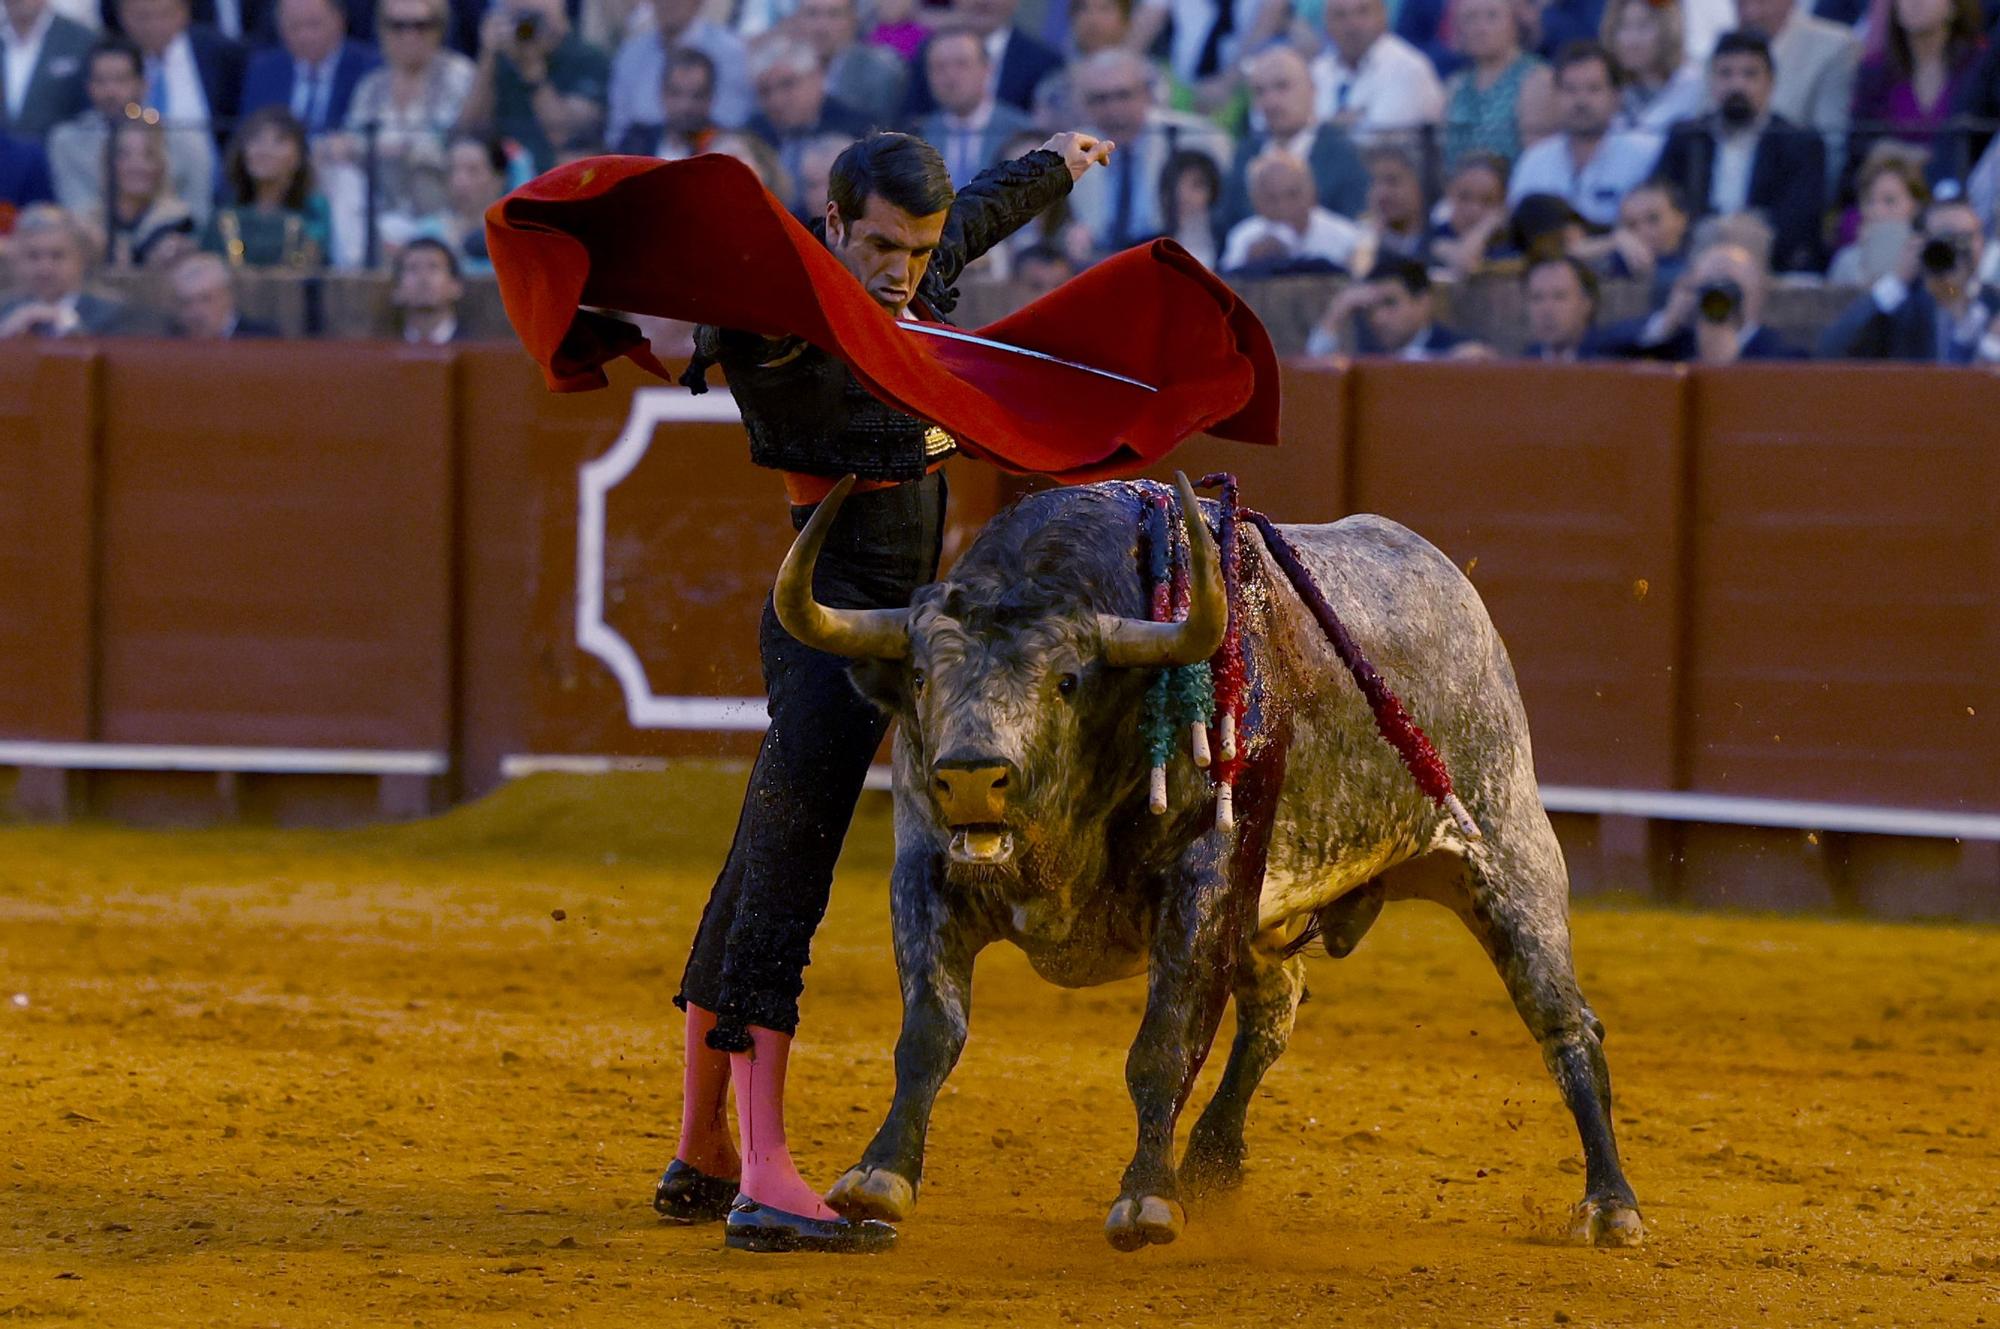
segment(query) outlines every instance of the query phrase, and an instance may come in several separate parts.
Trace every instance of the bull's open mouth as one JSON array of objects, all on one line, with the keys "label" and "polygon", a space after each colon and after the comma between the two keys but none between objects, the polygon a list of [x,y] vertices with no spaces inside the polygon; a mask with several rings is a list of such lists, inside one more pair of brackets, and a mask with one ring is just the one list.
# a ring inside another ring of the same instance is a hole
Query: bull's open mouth
[{"label": "bull's open mouth", "polygon": [[995,823],[982,823],[953,827],[949,843],[950,858],[959,863],[992,865],[1007,862],[1014,852],[1014,839],[1011,831],[1003,825]]}]

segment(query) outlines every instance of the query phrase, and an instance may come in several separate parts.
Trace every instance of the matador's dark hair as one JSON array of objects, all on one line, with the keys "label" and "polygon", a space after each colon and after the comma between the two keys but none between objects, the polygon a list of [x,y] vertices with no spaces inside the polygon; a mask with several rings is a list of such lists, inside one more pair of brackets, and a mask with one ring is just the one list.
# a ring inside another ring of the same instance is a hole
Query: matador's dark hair
[{"label": "matador's dark hair", "polygon": [[924,140],[901,133],[882,132],[863,137],[842,152],[830,171],[829,198],[845,223],[861,217],[870,198],[879,195],[891,205],[914,216],[926,216],[949,209],[955,196],[948,170],[939,152]]}]

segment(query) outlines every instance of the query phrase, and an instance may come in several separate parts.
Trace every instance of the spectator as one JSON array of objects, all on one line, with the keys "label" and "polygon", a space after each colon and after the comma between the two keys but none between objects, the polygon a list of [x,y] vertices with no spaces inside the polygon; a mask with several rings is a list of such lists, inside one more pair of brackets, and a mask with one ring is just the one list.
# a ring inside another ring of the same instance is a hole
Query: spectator
[{"label": "spectator", "polygon": [[126,119],[113,126],[110,141],[110,199],[101,221],[107,237],[107,258],[115,268],[166,267],[194,247],[195,223],[188,206],[173,193],[162,126],[142,119]]},{"label": "spectator", "polygon": [[1332,302],[1307,342],[1308,355],[1334,355],[1346,350],[1356,354],[1388,356],[1409,361],[1473,358],[1483,349],[1435,320],[1432,284],[1423,264],[1407,258],[1386,258],[1377,262],[1363,282],[1350,283]]},{"label": "spectator", "polygon": [[460,136],[448,148],[446,186],[449,215],[441,238],[459,260],[463,271],[484,274],[492,271],[485,240],[484,215],[487,209],[505,195],[509,186],[509,163],[505,147],[496,140]]},{"label": "spectator", "polygon": [[1618,220],[1605,259],[1610,276],[1652,281],[1655,305],[1662,303],[1687,264],[1691,220],[1685,198],[1672,182],[1654,177],[1634,188],[1620,204]]},{"label": "spectator", "polygon": [[[141,55],[127,39],[113,35],[95,45],[85,60],[85,86],[91,108],[50,130],[47,148],[55,196],[64,208],[79,216],[95,215],[102,210],[108,135],[113,124],[126,118],[126,107],[138,104],[145,94]],[[187,203],[199,222],[206,219],[214,192],[214,156],[204,130],[169,129],[166,143],[174,192]]]},{"label": "spectator", "polygon": [[1222,249],[1217,218],[1221,193],[1221,176],[1214,160],[1202,152],[1182,148],[1167,160],[1160,177],[1160,207],[1166,233],[1208,268],[1217,269]]},{"label": "spectator", "polygon": [[1639,322],[1605,334],[1611,349],[1621,356],[1715,365],[1744,360],[1788,360],[1804,358],[1804,353],[1761,324],[1769,286],[1769,266],[1752,252],[1751,246],[1733,239],[1722,239],[1702,247],[1674,286],[1663,308]]},{"label": "spectator", "polygon": [[95,41],[95,34],[82,24],[54,12],[48,0],[7,0],[0,8],[0,61],[4,61],[4,96],[0,96],[0,132],[40,141],[57,124],[84,109],[83,60]]},{"label": "spectator", "polygon": [[1657,174],[1678,184],[1695,215],[1758,211],[1774,230],[1773,267],[1786,271],[1818,271],[1823,263],[1820,242],[1824,211],[1825,149],[1818,135],[1769,111],[1774,78],[1768,43],[1760,33],[1741,30],[1722,35],[1709,62],[1714,113],[1674,126],[1658,162]]},{"label": "spectator", "polygon": [[[1068,0],[1070,63],[1046,74],[1037,86],[1031,101],[1031,119],[1037,124],[1069,124],[1082,122],[1083,110],[1074,85],[1075,68],[1100,51],[1132,47],[1133,0]],[[1168,104],[1179,105],[1178,90],[1171,88],[1164,99]],[[1165,71],[1165,75],[1171,83],[1171,71]]]},{"label": "spectator", "polygon": [[[1021,0],[958,0],[953,13],[985,43],[992,71],[994,100],[1024,112],[1031,107],[1036,89],[1043,79],[1063,66],[1061,53],[1016,26],[1014,20]],[[906,120],[913,122],[937,109],[937,103],[922,64],[917,64],[903,111]]]},{"label": "spectator", "polygon": [[1768,38],[1777,76],[1770,103],[1775,114],[1820,134],[1829,166],[1837,171],[1844,160],[1845,142],[1861,45],[1850,28],[1809,14],[1798,0],[1737,0],[1742,26],[1762,33]]},{"label": "spectator", "polygon": [[39,336],[110,335],[137,330],[126,306],[86,291],[91,255],[95,246],[85,227],[71,214],[55,205],[43,204],[27,207],[17,219],[12,234],[12,259],[16,280],[24,293],[0,308],[0,338]]},{"label": "spectator", "polygon": [[[747,132],[724,132],[714,137],[709,151],[737,159],[750,167],[761,184],[779,200],[793,200],[801,198],[797,177],[789,171],[769,144],[763,139]],[[795,205],[788,203],[788,207],[798,211]]]},{"label": "spectator", "polygon": [[1306,162],[1312,174],[1319,206],[1345,217],[1357,217],[1366,206],[1369,172],[1345,131],[1314,117],[1315,94],[1310,67],[1294,48],[1280,44],[1249,58],[1244,67],[1254,107],[1264,127],[1245,135],[1238,145],[1224,197],[1223,222],[1232,226],[1251,215],[1247,170],[1251,162],[1269,148],[1277,147]]},{"label": "spectator", "polygon": [[1967,167],[1967,144],[1943,133],[1955,109],[1969,97],[1982,53],[1980,0],[1889,0],[1885,12],[1886,28],[1881,49],[1862,61],[1856,76],[1848,152],[1854,169],[1878,141],[1893,139],[1932,151],[1931,178],[1960,178]]},{"label": "spectator", "polygon": [[1360,136],[1383,131],[1412,130],[1437,124],[1444,114],[1444,92],[1430,61],[1407,41],[1389,32],[1384,0],[1326,0],[1323,20],[1331,44],[1313,63],[1318,117]]},{"label": "spectator", "polygon": [[813,218],[823,216],[829,194],[831,170],[838,158],[855,140],[847,134],[828,133],[820,135],[808,142],[800,157],[800,175],[798,181],[800,200],[797,216],[809,224]]},{"label": "spectator", "polygon": [[[49,162],[43,149],[32,141],[0,133],[0,218],[10,219],[18,209],[36,203],[52,202],[54,198]],[[0,224],[0,234],[4,234],[5,226]]]},{"label": "spectator", "polygon": [[1480,270],[1494,252],[1505,245],[1508,217],[1505,200],[1507,162],[1494,153],[1474,152],[1462,157],[1446,185],[1444,215],[1433,223],[1425,246],[1433,269],[1450,278],[1463,279]]},{"label": "spectator", "polygon": [[895,121],[906,98],[909,66],[885,47],[860,42],[857,0],[799,0],[792,22],[795,33],[819,54],[830,96],[854,109],[872,125],[887,125]]},{"label": "spectator", "polygon": [[1676,123],[1699,115],[1705,107],[1706,90],[1701,65],[1685,58],[1681,0],[1608,0],[1600,27],[1602,44],[1610,53],[1624,79],[1613,128],[1663,133]]},{"label": "spectator", "polygon": [[922,44],[928,37],[929,29],[915,18],[914,0],[875,0],[869,7],[870,24],[866,38],[868,44],[881,47],[898,56],[907,66],[919,56]]},{"label": "spectator", "polygon": [[1249,186],[1255,214],[1230,229],[1219,266],[1224,273],[1250,269],[1262,274],[1330,267],[1348,273],[1363,240],[1359,226],[1317,204],[1312,176],[1304,161],[1283,149],[1270,147],[1250,165]]},{"label": "spectator", "polygon": [[1515,255],[1528,259],[1555,254],[1582,256],[1590,253],[1593,241],[1588,224],[1565,198],[1549,194],[1529,194],[1511,207],[1505,249]]},{"label": "spectator", "polygon": [[382,0],[377,26],[386,63],[364,75],[354,89],[343,123],[350,136],[337,148],[350,161],[372,152],[379,190],[393,201],[404,192],[395,178],[400,164],[414,144],[437,145],[458,121],[470,92],[476,68],[469,58],[443,46],[449,11],[445,0]]},{"label": "spectator", "polygon": [[1529,341],[1523,351],[1524,357],[1548,363],[1571,363],[1596,356],[1591,336],[1600,298],[1597,275],[1583,262],[1569,255],[1553,254],[1531,259],[1522,276]]},{"label": "spectator", "polygon": [[1837,252],[1827,274],[1830,285],[1867,286],[1896,270],[1918,218],[1930,197],[1920,158],[1896,143],[1879,143],[1861,168],[1857,178],[1861,227],[1857,239]]},{"label": "spectator", "polygon": [[229,202],[214,214],[202,238],[202,249],[222,255],[231,266],[309,268],[320,266],[329,248],[327,203],[316,191],[303,128],[284,106],[268,106],[246,117],[232,141],[223,169]]},{"label": "spectator", "polygon": [[286,106],[312,139],[345,125],[356,89],[362,78],[381,62],[376,48],[348,38],[344,0],[278,0],[277,19],[281,45],[257,52],[250,60],[244,79],[241,110],[247,115],[267,106]]},{"label": "spectator", "polygon": [[[823,135],[840,134],[854,140],[872,128],[859,113],[828,96],[818,57],[808,45],[790,39],[777,39],[759,48],[752,59],[752,76],[760,109],[750,120],[749,129],[774,149],[787,175],[797,185],[805,175],[803,157],[808,144]],[[801,199],[791,195],[779,196],[796,211]]]},{"label": "spectator", "polygon": [[721,24],[699,16],[700,0],[651,0],[653,30],[633,33],[619,45],[611,66],[606,139],[618,144],[634,124],[663,125],[662,94],[669,54],[680,49],[696,49],[709,59],[714,76],[710,102],[716,124],[733,129],[746,125],[753,108],[748,52],[741,38]]},{"label": "spectator", "polygon": [[[511,0],[508,6],[493,9],[482,23],[480,52],[473,82],[458,124],[462,132],[490,133],[521,146],[537,172],[548,170],[561,147],[597,136],[602,131],[609,72],[605,54],[581,40],[572,30],[562,0]],[[660,83],[658,64],[647,68],[646,95],[656,102]]]},{"label": "spectator", "polygon": [[1524,140],[1523,122],[1540,129],[1552,121],[1553,89],[1547,65],[1521,48],[1512,0],[1454,0],[1455,39],[1470,64],[1451,76],[1445,88],[1443,149],[1446,170],[1454,168],[1469,152],[1491,152],[1510,162],[1521,153]]},{"label": "spectator", "polygon": [[1182,149],[1202,152],[1220,167],[1228,154],[1228,142],[1210,123],[1188,114],[1164,110],[1154,105],[1154,70],[1144,59],[1126,50],[1111,50],[1090,57],[1077,70],[1077,84],[1090,131],[1117,144],[1106,169],[1086,173],[1070,192],[1069,203],[1100,252],[1112,252],[1165,233],[1169,228],[1160,210],[1160,184],[1167,161]]},{"label": "spectator", "polygon": [[1426,200],[1417,161],[1412,152],[1401,147],[1383,144],[1370,147],[1362,154],[1370,176],[1367,205],[1359,221],[1370,259],[1392,257],[1423,259],[1428,227]]},{"label": "spectator", "polygon": [[660,100],[665,120],[660,124],[631,124],[616,147],[617,152],[675,160],[706,152],[717,131],[712,112],[715,87],[715,64],[705,53],[690,45],[674,49],[667,58]]},{"label": "spectator", "polygon": [[1516,164],[1509,186],[1510,205],[1530,194],[1547,193],[1566,199],[1591,225],[1607,226],[1614,220],[1621,197],[1649,173],[1659,152],[1659,140],[1647,133],[1611,129],[1617,110],[1617,86],[1612,57],[1595,42],[1578,42],[1564,48],[1553,64],[1563,132],[1528,147]]},{"label": "spectator", "polygon": [[1819,354],[1829,357],[1917,361],[1953,365],[2000,363],[2000,293],[1985,287],[1979,278],[1985,243],[1979,216],[1952,187],[1945,184],[1925,212],[1920,230],[1909,238],[1893,272],[1879,279],[1869,292],[1858,298],[1822,336]]},{"label": "spectator", "polygon": [[238,114],[244,75],[244,50],[210,26],[191,24],[190,0],[115,0],[124,32],[142,53],[146,88],[143,104],[158,111],[170,129],[179,126],[198,127],[218,137]]},{"label": "spectator", "polygon": [[1059,248],[1042,242],[1022,250],[1014,256],[1014,275],[1016,283],[1025,289],[1030,300],[1046,294],[1076,275],[1075,266]]},{"label": "spectator", "polygon": [[169,326],[174,336],[192,340],[227,340],[274,339],[281,335],[276,327],[240,317],[232,274],[227,264],[216,255],[198,252],[186,254],[174,265],[169,275],[169,287],[174,307]]},{"label": "spectator", "polygon": [[410,345],[444,346],[465,339],[456,312],[464,291],[458,260],[450,247],[435,239],[421,238],[404,247],[392,266],[393,287],[390,300],[400,317],[402,339]]},{"label": "spectator", "polygon": [[1267,21],[1264,14],[1273,9],[1286,10],[1287,6],[1251,4],[1249,0],[1140,0],[1129,12],[1129,29],[1120,39],[1125,48],[1142,53],[1156,53],[1161,36],[1165,37],[1166,70],[1177,86],[1194,89],[1190,105],[1196,109],[1211,110],[1226,100],[1232,84],[1232,71],[1242,53],[1264,49],[1278,34],[1277,24]]},{"label": "spectator", "polygon": [[942,154],[955,188],[962,188],[984,169],[999,162],[1009,141],[1032,129],[1026,114],[994,100],[990,92],[991,72],[984,42],[971,30],[961,29],[936,33],[924,49],[925,73],[940,108],[919,122],[918,134]]}]

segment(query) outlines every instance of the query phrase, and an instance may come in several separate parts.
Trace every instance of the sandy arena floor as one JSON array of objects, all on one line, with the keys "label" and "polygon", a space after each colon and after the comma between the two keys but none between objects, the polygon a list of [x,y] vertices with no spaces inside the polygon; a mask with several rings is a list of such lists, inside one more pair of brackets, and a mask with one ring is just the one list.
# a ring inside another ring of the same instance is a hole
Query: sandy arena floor
[{"label": "sandy arena floor", "polygon": [[[91,1325],[574,1324],[1327,1324],[2000,1324],[2000,932],[1587,908],[1575,920],[1583,984],[1608,1026],[1621,1144],[1652,1235],[1638,1251],[1579,1250],[1556,1239],[1581,1188],[1580,1150],[1552,1083],[1478,948],[1442,910],[1398,905],[1348,961],[1315,960],[1297,1037],[1252,1111],[1249,1183],[1227,1204],[1196,1210],[1180,1244],[1120,1256],[1099,1235],[1133,1132],[1121,1069],[1143,991],[1137,982],[1072,994],[1043,985],[1010,950],[982,959],[970,1049],[937,1110],[924,1200],[893,1255],[875,1260],[725,1254],[717,1231],[660,1227],[647,1203],[678,1122],[677,1016],[667,1003],[741,783],[712,771],[585,782],[542,779],[434,824],[353,836],[0,828],[0,1321]],[[857,1155],[887,1102],[898,1008],[885,933],[886,807],[874,805],[860,824],[813,967],[795,1084],[794,1143],[808,1174],[829,1183]]]}]

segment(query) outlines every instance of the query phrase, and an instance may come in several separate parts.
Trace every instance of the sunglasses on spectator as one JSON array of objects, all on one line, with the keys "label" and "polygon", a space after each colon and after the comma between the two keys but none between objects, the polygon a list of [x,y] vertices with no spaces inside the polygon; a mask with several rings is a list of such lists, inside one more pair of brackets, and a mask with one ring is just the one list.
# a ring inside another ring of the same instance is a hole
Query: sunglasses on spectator
[{"label": "sunglasses on spectator", "polygon": [[434,18],[408,19],[397,19],[389,18],[383,20],[381,26],[390,32],[411,33],[419,33],[437,30],[442,26],[440,21]]}]

